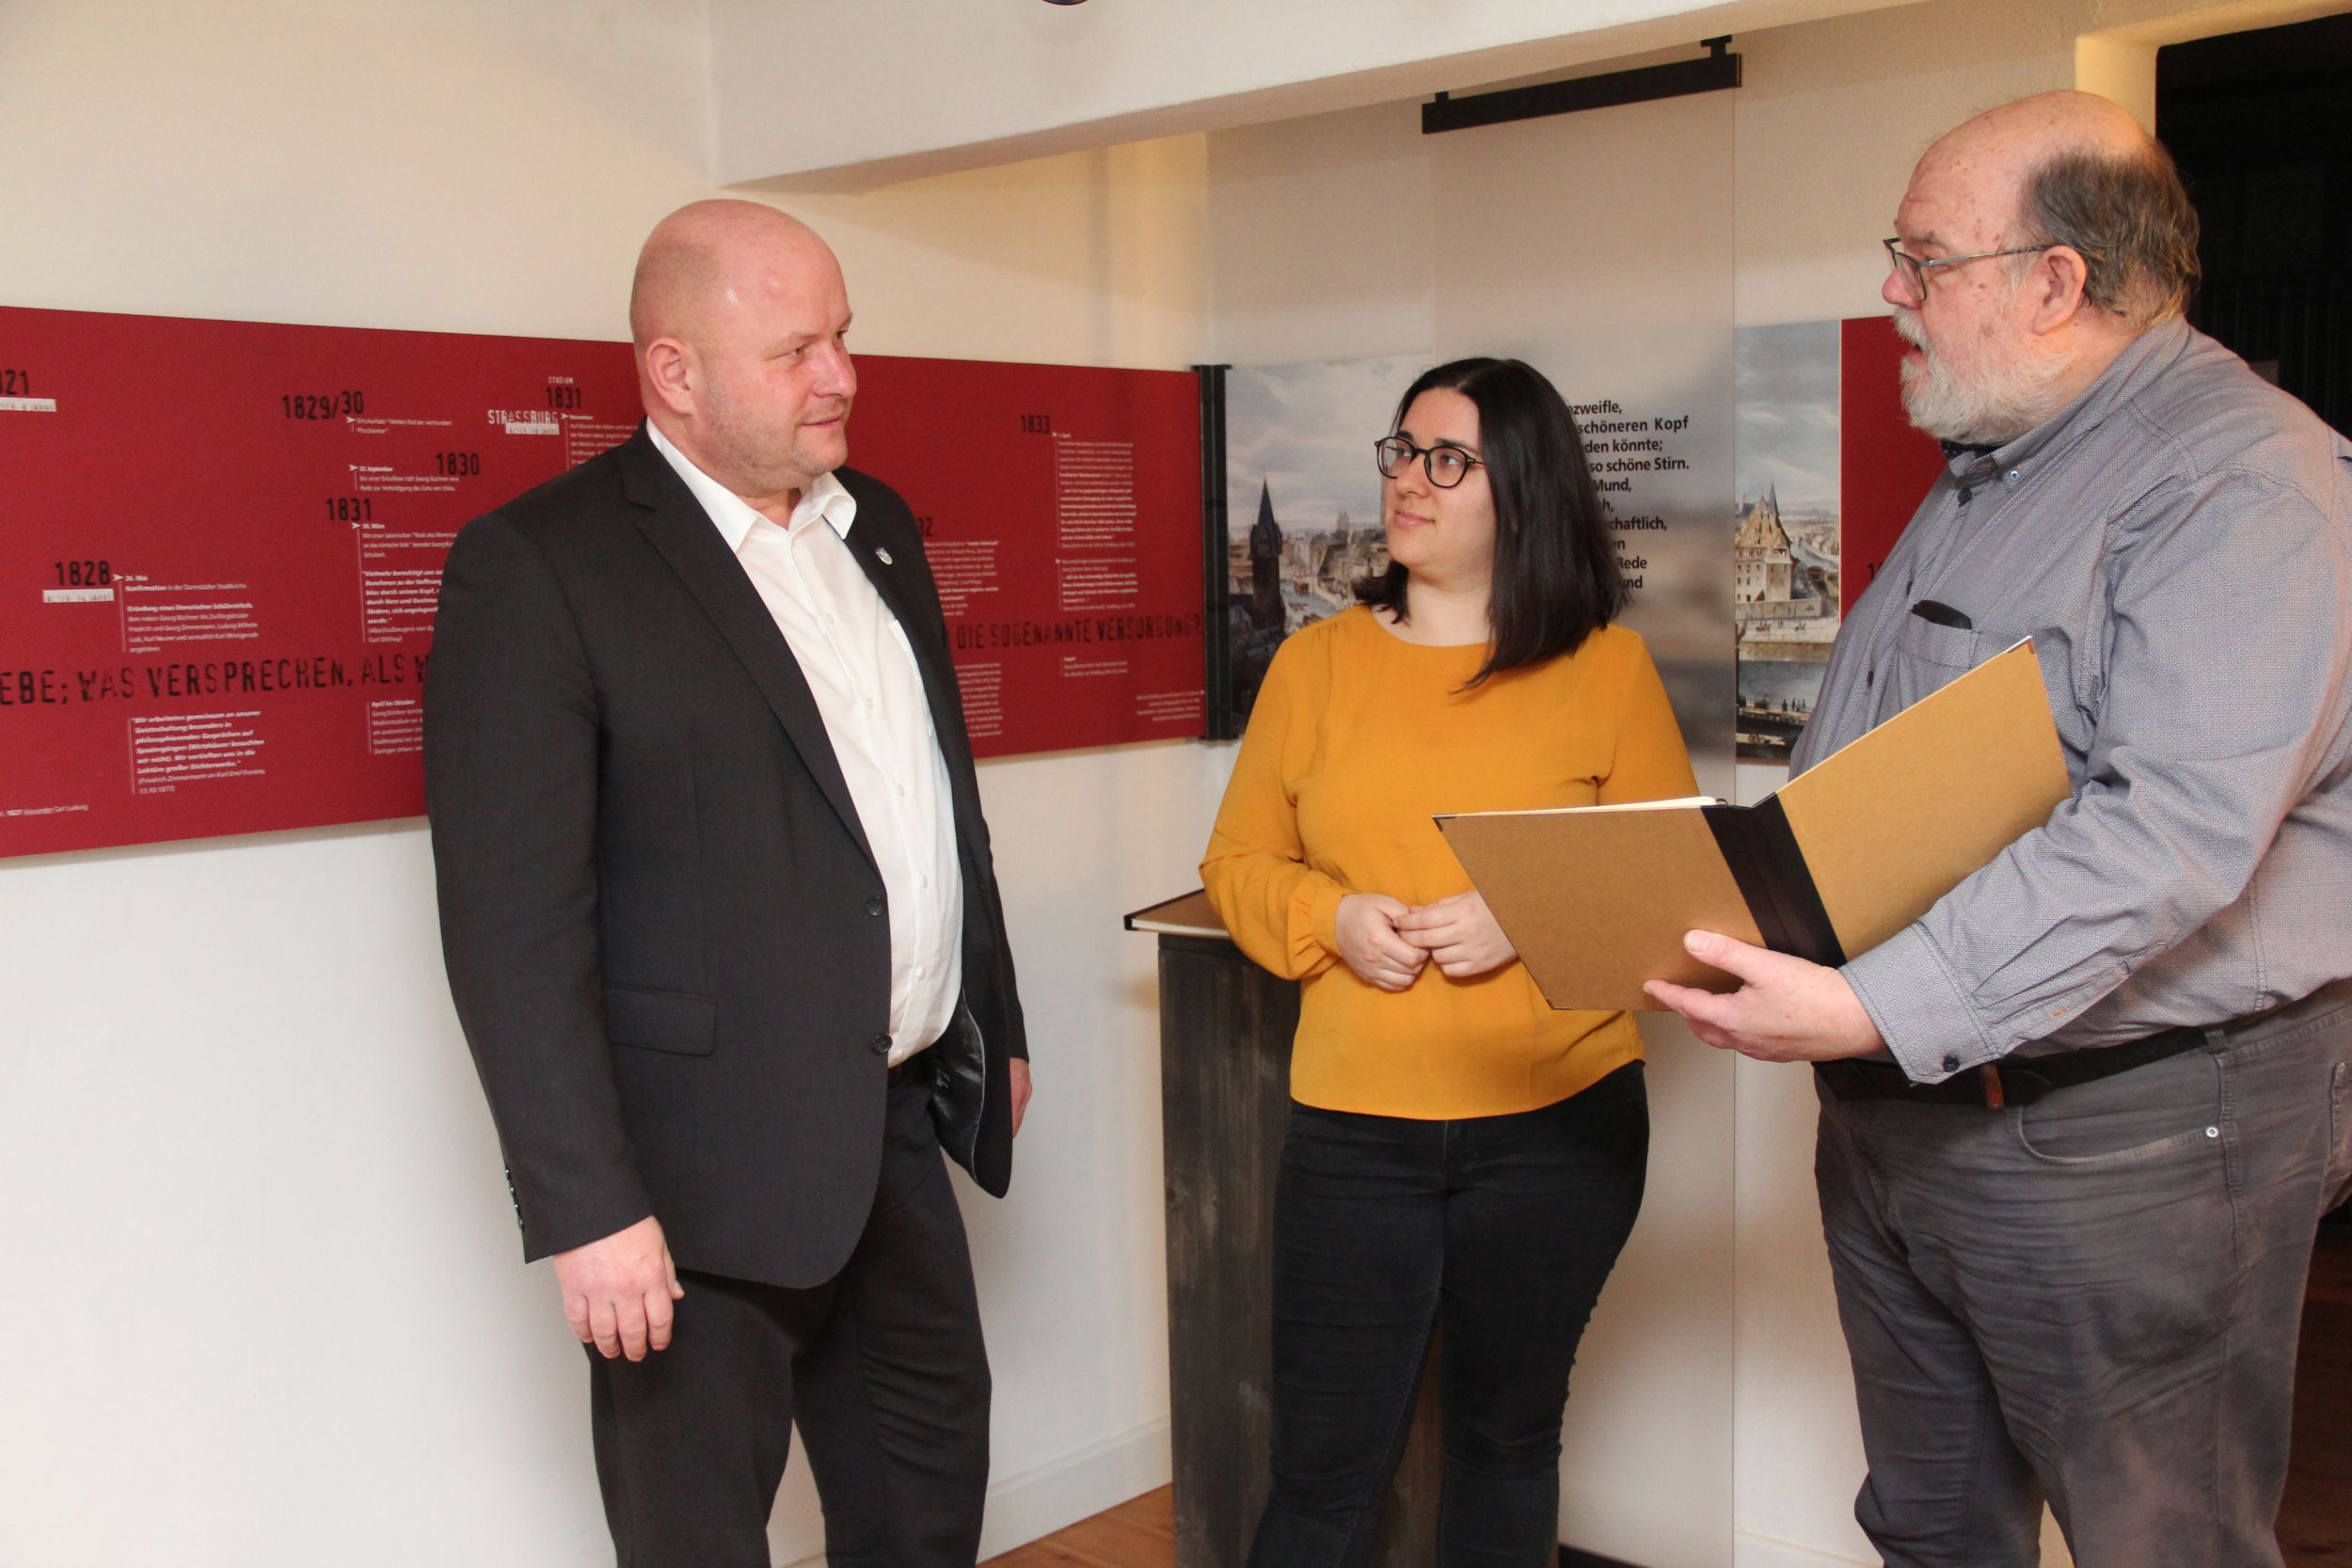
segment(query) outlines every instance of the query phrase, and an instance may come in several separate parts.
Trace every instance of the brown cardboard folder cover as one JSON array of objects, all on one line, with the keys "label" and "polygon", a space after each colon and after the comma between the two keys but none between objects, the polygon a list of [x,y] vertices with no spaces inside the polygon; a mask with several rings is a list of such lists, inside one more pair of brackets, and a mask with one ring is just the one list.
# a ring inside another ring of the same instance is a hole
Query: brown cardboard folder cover
[{"label": "brown cardboard folder cover", "polygon": [[1708,929],[1824,963],[1838,964],[1889,938],[2069,799],[2071,787],[2030,641],[2020,642],[1851,742],[1750,808],[1709,800],[1442,816],[1437,822],[1553,1008],[1652,1009],[1641,984],[1651,978],[1728,990],[1730,977],[1688,957],[1680,942],[1687,929]]}]

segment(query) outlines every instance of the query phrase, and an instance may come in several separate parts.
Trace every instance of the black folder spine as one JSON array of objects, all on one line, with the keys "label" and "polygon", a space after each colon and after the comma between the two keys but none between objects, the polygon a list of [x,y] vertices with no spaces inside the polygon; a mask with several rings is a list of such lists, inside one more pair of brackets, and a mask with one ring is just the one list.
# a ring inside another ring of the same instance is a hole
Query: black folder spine
[{"label": "black folder spine", "polygon": [[1780,802],[1770,797],[1753,808],[1712,802],[1701,810],[1767,948],[1831,966],[1841,965],[1847,958]]}]

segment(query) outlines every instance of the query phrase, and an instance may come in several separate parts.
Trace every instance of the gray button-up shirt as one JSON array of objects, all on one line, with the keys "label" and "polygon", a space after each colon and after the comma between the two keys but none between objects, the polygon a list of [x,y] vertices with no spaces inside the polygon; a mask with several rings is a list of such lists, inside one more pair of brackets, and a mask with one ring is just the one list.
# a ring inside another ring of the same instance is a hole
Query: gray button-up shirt
[{"label": "gray button-up shirt", "polygon": [[[2117,1043],[2174,1025],[2213,1025],[2298,998],[2352,971],[2352,447],[2213,341],[2175,320],[2144,333],[2073,404],[1995,452],[1958,456],[1934,485],[1837,639],[1817,709],[1791,759],[1797,771],[2022,638],[2032,637],[2074,785],[2074,798],[1907,928],[1842,969],[1908,1076],[1928,1083],[2001,1057]],[[1913,611],[1921,600],[1958,610],[1972,625],[1943,625]]]}]

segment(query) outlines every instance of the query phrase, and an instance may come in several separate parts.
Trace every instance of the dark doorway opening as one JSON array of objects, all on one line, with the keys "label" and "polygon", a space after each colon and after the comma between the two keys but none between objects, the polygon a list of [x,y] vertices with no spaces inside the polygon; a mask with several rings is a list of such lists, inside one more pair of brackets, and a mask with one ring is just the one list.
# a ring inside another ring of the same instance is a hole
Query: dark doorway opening
[{"label": "dark doorway opening", "polygon": [[2352,428],[2352,13],[2168,46],[2157,53],[2157,131],[2179,163],[2201,218],[2204,281],[2190,319],[2312,407],[2340,432]]}]

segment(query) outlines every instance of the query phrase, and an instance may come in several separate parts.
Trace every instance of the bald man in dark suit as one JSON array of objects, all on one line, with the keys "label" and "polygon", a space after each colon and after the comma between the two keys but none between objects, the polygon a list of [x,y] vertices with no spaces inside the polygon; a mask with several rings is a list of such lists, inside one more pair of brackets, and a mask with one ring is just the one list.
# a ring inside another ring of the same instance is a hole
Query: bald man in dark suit
[{"label": "bald man in dark suit", "polygon": [[570,1327],[589,1348],[598,1479],[624,1568],[768,1568],[765,1528],[797,1416],[825,1509],[834,1568],[970,1568],[986,1485],[989,1380],[964,1235],[940,1149],[1001,1196],[1028,1089],[1025,1038],[974,768],[939,605],[915,523],[897,493],[844,465],[855,383],[846,288],[833,253],[804,225],[756,202],[709,201],[673,214],[646,241],[630,302],[646,423],[627,443],[468,525],[449,557],[427,694],[427,775],[447,972],[501,1141],[528,1259],[551,1257]]}]

